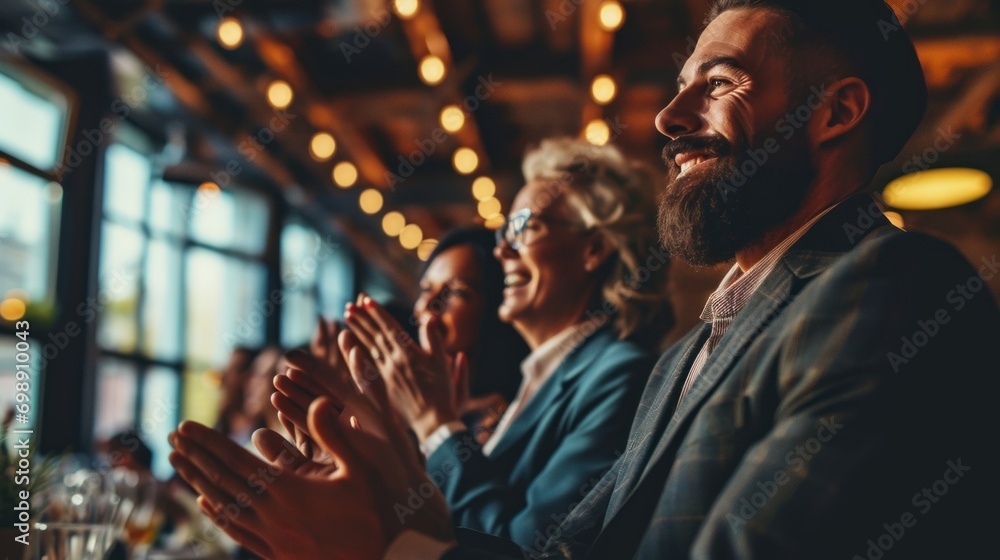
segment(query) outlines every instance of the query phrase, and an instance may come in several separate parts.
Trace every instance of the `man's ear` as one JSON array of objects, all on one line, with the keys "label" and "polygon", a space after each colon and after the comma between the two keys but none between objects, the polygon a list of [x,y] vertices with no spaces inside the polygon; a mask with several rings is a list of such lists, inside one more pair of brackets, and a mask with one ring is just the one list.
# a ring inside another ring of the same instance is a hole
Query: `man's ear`
[{"label": "man's ear", "polygon": [[585,270],[589,272],[593,272],[600,268],[616,251],[616,247],[610,241],[603,232],[599,230],[595,230],[589,235],[585,246],[584,263]]},{"label": "man's ear", "polygon": [[814,144],[818,146],[841,138],[859,127],[870,108],[871,102],[870,90],[864,81],[856,77],[846,77],[838,80],[826,86],[823,91],[826,96],[826,100],[818,110],[811,123]]}]

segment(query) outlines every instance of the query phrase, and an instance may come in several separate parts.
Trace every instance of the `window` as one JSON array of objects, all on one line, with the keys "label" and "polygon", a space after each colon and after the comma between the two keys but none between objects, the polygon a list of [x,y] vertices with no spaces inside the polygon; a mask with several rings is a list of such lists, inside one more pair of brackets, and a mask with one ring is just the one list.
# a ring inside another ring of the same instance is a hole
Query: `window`
[{"label": "window", "polygon": [[319,233],[298,219],[291,219],[284,225],[281,237],[281,276],[283,292],[281,342],[283,347],[290,348],[306,343],[314,331],[318,314],[328,319],[341,317],[345,304],[354,298],[354,270],[352,256],[346,245],[333,236],[321,237]]},{"label": "window", "polygon": [[210,183],[200,186],[164,181],[157,176],[151,149],[134,130],[123,127],[117,141],[106,151],[99,273],[100,317],[97,326],[98,344],[102,352],[98,368],[95,440],[135,426],[154,453],[154,471],[159,477],[170,475],[168,434],[183,417],[213,424],[219,400],[218,373],[236,346],[260,347],[265,344],[267,278],[265,256],[270,214],[267,198],[237,187],[222,190]]},{"label": "window", "polygon": [[[62,191],[56,171],[66,140],[66,131],[70,117],[70,98],[65,88],[39,73],[0,62],[0,202],[0,275],[0,388],[0,413],[5,412],[14,401],[17,358],[28,358],[30,408],[27,422],[18,424],[18,429],[36,426],[41,412],[40,392],[43,376],[40,347],[55,316],[59,229],[62,209]],[[18,352],[15,325],[18,320],[27,320],[30,324],[27,356]]]}]

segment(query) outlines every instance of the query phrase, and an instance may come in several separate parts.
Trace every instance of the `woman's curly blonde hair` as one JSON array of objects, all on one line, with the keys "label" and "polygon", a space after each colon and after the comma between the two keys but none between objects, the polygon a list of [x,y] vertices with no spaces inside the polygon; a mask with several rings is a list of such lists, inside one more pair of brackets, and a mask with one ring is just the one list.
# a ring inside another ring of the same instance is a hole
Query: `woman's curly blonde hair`
[{"label": "woman's curly blonde hair", "polygon": [[585,227],[600,231],[617,250],[604,268],[605,279],[602,288],[602,302],[605,312],[613,316],[614,325],[621,338],[634,337],[641,330],[654,337],[663,337],[673,324],[673,315],[669,304],[667,287],[669,258],[660,245],[655,227],[657,215],[656,174],[649,166],[627,158],[613,145],[596,146],[586,141],[566,137],[548,139],[527,153],[523,159],[522,172],[527,181],[556,183],[565,188],[567,203],[578,215]]}]

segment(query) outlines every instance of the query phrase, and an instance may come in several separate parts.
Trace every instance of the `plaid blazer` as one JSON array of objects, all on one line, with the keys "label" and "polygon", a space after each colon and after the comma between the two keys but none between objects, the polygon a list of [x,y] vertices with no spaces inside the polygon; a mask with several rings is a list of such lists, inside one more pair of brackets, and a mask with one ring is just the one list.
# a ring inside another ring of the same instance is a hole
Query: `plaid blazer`
[{"label": "plaid blazer", "polygon": [[[755,293],[709,359],[683,402],[676,403],[686,375],[710,328],[701,324],[665,353],[656,366],[641,399],[624,456],[554,533],[544,551],[521,551],[524,557],[619,559],[788,559],[981,558],[998,522],[994,402],[999,393],[995,344],[1000,344],[1000,310],[981,279],[997,272],[990,261],[975,269],[949,245],[925,235],[903,232],[890,225],[867,195],[851,197],[821,219],[786,255]],[[499,548],[466,534],[447,558],[503,558]]]}]

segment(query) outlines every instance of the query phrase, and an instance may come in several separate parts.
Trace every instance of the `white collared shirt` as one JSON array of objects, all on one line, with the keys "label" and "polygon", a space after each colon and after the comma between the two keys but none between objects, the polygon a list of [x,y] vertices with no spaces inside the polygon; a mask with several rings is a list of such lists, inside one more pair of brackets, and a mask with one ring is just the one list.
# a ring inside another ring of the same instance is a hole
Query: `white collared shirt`
[{"label": "white collared shirt", "polygon": [[705,322],[711,324],[711,333],[698,354],[685,381],[678,404],[682,401],[707,362],[709,357],[754,293],[775,268],[787,251],[821,218],[838,205],[834,204],[811,219],[767,253],[764,257],[744,273],[737,263],[725,276],[716,291],[710,295],[700,317]]},{"label": "white collared shirt", "polygon": [[508,407],[499,421],[496,429],[483,446],[484,455],[489,455],[517,417],[543,384],[551,377],[562,362],[585,337],[583,333],[592,328],[586,323],[581,323],[567,328],[540,345],[523,360],[521,366],[523,378],[516,397]]},{"label": "white collared shirt", "polygon": [[[489,455],[508,428],[542,385],[547,381],[570,352],[586,338],[585,334],[594,328],[588,323],[581,323],[567,328],[543,343],[530,353],[521,363],[522,382],[514,401],[509,405],[500,419],[494,432],[483,446],[483,455]],[[452,434],[467,429],[462,422],[455,421],[444,424],[436,429],[419,447],[426,458],[431,456]]]}]

